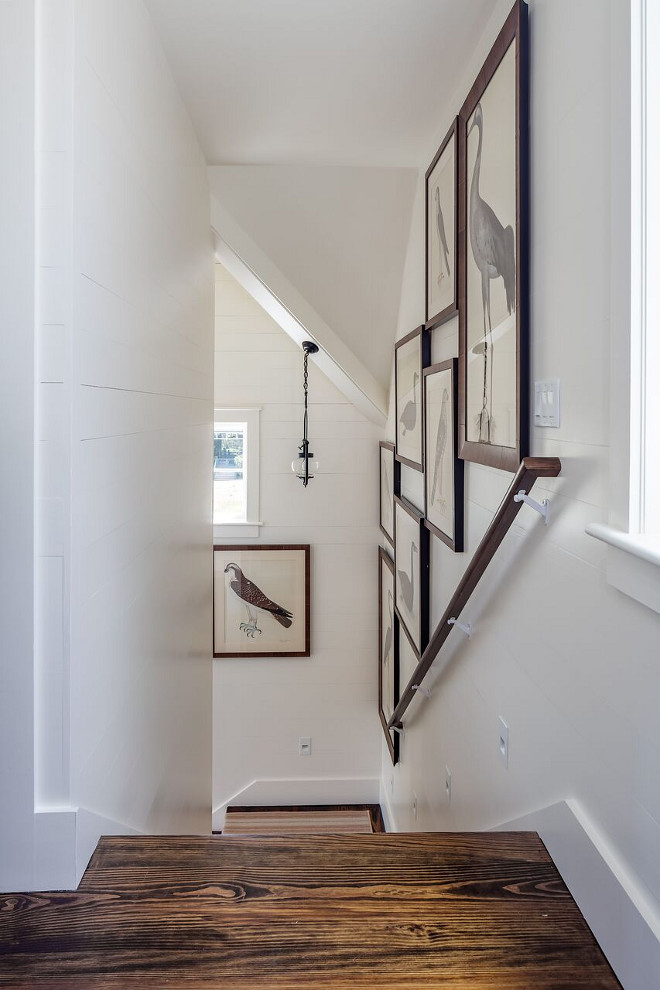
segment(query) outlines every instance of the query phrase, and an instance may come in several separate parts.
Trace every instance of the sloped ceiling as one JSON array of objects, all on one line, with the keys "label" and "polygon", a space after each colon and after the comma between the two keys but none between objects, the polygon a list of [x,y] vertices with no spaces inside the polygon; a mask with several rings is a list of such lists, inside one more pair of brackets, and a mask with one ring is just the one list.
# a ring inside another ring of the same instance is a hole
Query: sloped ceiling
[{"label": "sloped ceiling", "polygon": [[395,335],[402,276],[417,174],[413,169],[318,167],[221,166],[208,168],[212,195],[219,201],[384,388],[389,385],[392,343]]}]

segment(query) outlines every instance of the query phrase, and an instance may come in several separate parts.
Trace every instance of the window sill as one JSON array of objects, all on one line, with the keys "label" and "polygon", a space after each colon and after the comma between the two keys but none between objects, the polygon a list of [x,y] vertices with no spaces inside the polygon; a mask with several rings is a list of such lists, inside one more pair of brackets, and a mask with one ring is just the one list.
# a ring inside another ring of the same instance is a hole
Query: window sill
[{"label": "window sill", "polygon": [[606,575],[609,584],[656,612],[660,613],[660,537],[643,534],[630,534],[601,523],[592,523],[586,527],[586,533],[608,545]]},{"label": "window sill", "polygon": [[260,529],[263,524],[262,522],[238,522],[229,524],[220,524],[214,523],[213,530],[214,542],[223,539],[232,538],[255,539],[259,537],[260,533]]}]

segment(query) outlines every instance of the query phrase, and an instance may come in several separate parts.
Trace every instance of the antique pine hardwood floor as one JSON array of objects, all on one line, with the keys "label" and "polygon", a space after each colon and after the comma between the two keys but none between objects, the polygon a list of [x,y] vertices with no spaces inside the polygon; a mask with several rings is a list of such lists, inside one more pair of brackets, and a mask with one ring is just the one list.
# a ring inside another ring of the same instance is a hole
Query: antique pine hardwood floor
[{"label": "antique pine hardwood floor", "polygon": [[532,833],[432,833],[274,837],[139,837],[102,839],[76,892],[0,895],[0,987],[66,990],[197,988],[304,990],[383,988],[390,990],[449,987],[455,990],[608,990],[619,985],[538,837]]}]

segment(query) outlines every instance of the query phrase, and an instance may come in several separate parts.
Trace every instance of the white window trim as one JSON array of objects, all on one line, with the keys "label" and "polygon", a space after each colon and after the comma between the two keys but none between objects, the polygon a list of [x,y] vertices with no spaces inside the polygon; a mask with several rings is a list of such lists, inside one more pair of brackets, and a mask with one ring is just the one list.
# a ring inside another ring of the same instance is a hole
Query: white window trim
[{"label": "white window trim", "polygon": [[[650,324],[647,331],[647,312],[658,313],[657,301],[651,294],[657,292],[658,244],[646,227],[648,205],[646,176],[656,175],[660,164],[648,155],[658,156],[657,133],[651,146],[648,140],[646,91],[653,68],[657,92],[658,70],[646,56],[649,27],[656,38],[659,25],[650,21],[651,16],[658,17],[657,5],[646,0],[631,0],[630,4],[612,4],[612,135],[611,158],[612,247],[611,268],[612,276],[611,317],[611,393],[610,504],[608,523],[591,523],[585,532],[607,544],[606,578],[611,585],[655,611],[660,613],[660,536],[645,532],[645,504],[651,500],[645,457],[653,451],[647,443],[647,424],[655,421],[651,414],[651,403],[658,404],[658,384],[653,380],[652,369],[658,367],[658,357]],[[629,50],[617,40],[628,35],[631,41]],[[621,261],[630,256],[629,270]]]},{"label": "white window trim", "polygon": [[259,476],[260,462],[260,417],[261,407],[231,408],[215,407],[214,422],[233,423],[247,423],[247,494],[246,521],[227,523],[213,523],[214,542],[232,538],[248,539],[259,537],[262,524],[259,518],[260,480]]}]

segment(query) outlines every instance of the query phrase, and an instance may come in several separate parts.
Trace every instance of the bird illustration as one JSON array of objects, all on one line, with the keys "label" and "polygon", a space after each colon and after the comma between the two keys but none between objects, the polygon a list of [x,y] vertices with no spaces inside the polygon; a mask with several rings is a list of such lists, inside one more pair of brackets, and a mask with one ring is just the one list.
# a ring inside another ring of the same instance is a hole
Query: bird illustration
[{"label": "bird illustration", "polygon": [[248,621],[240,623],[240,630],[245,631],[247,638],[253,638],[258,631],[260,635],[262,631],[257,625],[257,614],[259,610],[268,613],[285,628],[291,627],[293,619],[293,614],[271,600],[251,581],[245,577],[240,567],[234,563],[228,563],[223,572],[232,575],[230,582],[230,588],[246,606]]},{"label": "bird illustration", "polygon": [[431,496],[431,503],[435,502],[437,487],[441,497],[444,489],[443,472],[443,460],[448,438],[448,404],[449,396],[447,388],[444,388],[441,403],[441,407],[436,440],[435,457],[433,478]]},{"label": "bird illustration", "polygon": [[385,637],[383,652],[383,658],[384,666],[388,666],[389,662],[390,653],[392,645],[393,608],[392,595],[391,591],[388,591],[388,599],[389,623]]},{"label": "bird illustration", "polygon": [[403,429],[403,435],[414,429],[417,419],[417,405],[415,393],[415,389],[419,380],[419,374],[415,371],[413,375],[413,387],[412,391],[413,395],[412,399],[407,402],[401,414],[400,419]]},{"label": "bird illustration", "polygon": [[[482,409],[479,415],[479,441],[490,443],[493,424],[492,409],[493,356],[492,329],[490,307],[490,279],[503,278],[508,314],[515,308],[515,235],[511,225],[504,228],[490,205],[481,198],[479,189],[483,134],[483,112],[480,102],[475,108],[473,120],[468,131],[468,137],[474,127],[478,128],[478,146],[471,183],[469,208],[470,242],[474,259],[481,275],[484,333],[483,340],[473,349],[473,353],[484,353],[484,375]],[[488,354],[490,338],[490,366]]]},{"label": "bird illustration", "polygon": [[399,585],[404,602],[409,612],[412,612],[414,599],[414,569],[413,571],[414,553],[419,552],[413,540],[411,544],[410,561],[410,578],[404,570],[397,570],[399,581]]},{"label": "bird illustration", "polygon": [[[448,278],[450,276],[449,253],[446,236],[443,216],[440,199],[440,193],[439,188],[437,185],[435,189],[436,211],[436,222],[438,235],[441,266],[444,261],[444,266]],[[437,279],[439,285],[444,275],[442,266]]]}]

